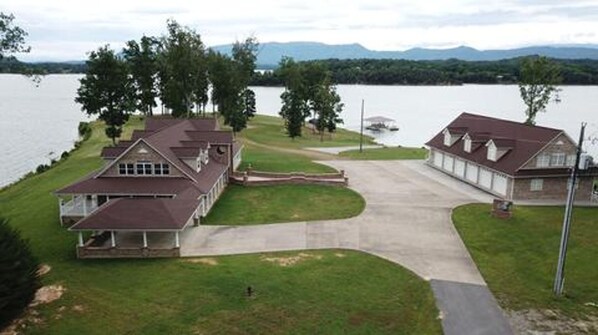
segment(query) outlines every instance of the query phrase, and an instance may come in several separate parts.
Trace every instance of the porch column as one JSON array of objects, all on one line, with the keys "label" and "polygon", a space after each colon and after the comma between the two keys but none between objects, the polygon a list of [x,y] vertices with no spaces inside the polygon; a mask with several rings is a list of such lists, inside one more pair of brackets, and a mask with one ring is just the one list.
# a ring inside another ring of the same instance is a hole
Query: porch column
[{"label": "porch column", "polygon": [[175,246],[176,248],[180,248],[179,232],[180,231],[175,231]]},{"label": "porch column", "polygon": [[207,202],[205,195],[202,200],[201,207],[202,205],[202,216],[205,216],[206,214],[206,200]]},{"label": "porch column", "polygon": [[78,245],[79,247],[83,247],[84,245],[83,236],[81,231],[79,231],[78,234]]},{"label": "porch column", "polygon": [[148,247],[147,239],[147,235],[146,231],[143,231],[143,247],[146,248]]},{"label": "porch column", "polygon": [[82,196],[83,200],[83,215],[86,216],[87,216],[87,203],[86,205],[87,200],[87,196],[85,195]]},{"label": "porch column", "polygon": [[116,247],[115,232],[113,231],[111,231],[111,246],[112,248]]}]

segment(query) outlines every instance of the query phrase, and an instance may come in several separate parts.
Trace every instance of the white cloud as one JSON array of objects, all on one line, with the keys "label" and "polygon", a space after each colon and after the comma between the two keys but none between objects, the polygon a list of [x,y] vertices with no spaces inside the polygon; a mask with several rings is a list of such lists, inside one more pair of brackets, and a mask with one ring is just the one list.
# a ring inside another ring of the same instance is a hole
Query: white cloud
[{"label": "white cloud", "polygon": [[122,45],[126,40],[139,38],[142,34],[159,35],[164,32],[166,19],[172,18],[197,30],[208,45],[224,44],[251,35],[257,36],[260,41],[316,41],[328,43],[359,43],[371,49],[384,50],[404,49],[415,46],[440,47],[467,45],[478,48],[507,48],[525,45],[556,43],[598,43],[598,19],[598,5],[597,1],[523,0],[489,0],[484,2],[468,0],[406,1],[332,0],[328,1],[298,0],[283,1],[267,0],[242,1],[228,0],[211,1],[206,3],[177,0],[162,1],[150,0],[119,1],[113,0],[91,1],[45,0],[0,0],[2,11],[15,13],[17,23],[29,32],[28,42],[32,47],[32,53],[19,57],[26,60],[51,59],[56,60],[84,59],[85,53],[109,42],[115,47]]}]

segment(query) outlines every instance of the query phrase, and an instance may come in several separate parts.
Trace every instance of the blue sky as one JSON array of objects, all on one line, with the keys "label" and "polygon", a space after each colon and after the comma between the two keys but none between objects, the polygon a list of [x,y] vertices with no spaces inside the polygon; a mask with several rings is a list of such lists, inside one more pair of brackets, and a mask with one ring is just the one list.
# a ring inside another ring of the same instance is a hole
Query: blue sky
[{"label": "blue sky", "polygon": [[126,40],[137,39],[143,35],[160,35],[164,33],[166,20],[171,18],[198,31],[207,45],[227,44],[254,34],[260,42],[315,41],[332,44],[359,43],[374,50],[402,50],[414,47],[445,48],[466,45],[481,49],[501,49],[533,45],[560,44],[598,44],[598,0],[507,0],[469,1],[465,0],[421,1],[390,0],[382,1],[340,0],[317,1],[303,0],[203,1],[103,0],[99,1],[37,0],[0,0],[1,11],[16,15],[16,23],[29,32],[28,41],[32,48],[30,55],[16,55],[22,60],[78,60],[86,58],[86,52],[108,43],[115,48],[121,48]]}]

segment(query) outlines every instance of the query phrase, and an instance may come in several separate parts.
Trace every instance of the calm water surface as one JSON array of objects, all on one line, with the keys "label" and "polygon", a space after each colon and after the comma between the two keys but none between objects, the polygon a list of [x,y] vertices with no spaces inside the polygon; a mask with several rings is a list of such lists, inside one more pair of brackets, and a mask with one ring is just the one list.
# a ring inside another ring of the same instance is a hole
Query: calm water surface
[{"label": "calm water surface", "polygon": [[[491,85],[435,86],[384,86],[340,85],[338,91],[345,105],[343,116],[347,129],[359,130],[361,100],[365,99],[365,116],[385,116],[395,119],[400,130],[394,133],[388,132],[377,135],[378,141],[388,145],[421,146],[462,111],[516,120],[525,120],[517,86]],[[53,75],[45,77],[38,88],[27,78],[17,75],[0,75],[0,152],[2,156],[0,163],[0,186],[8,184],[39,165],[59,156],[63,151],[71,149],[77,138],[77,124],[87,118],[74,101],[80,75]],[[598,136],[598,87],[567,86],[563,88],[560,104],[551,103],[547,113],[538,116],[537,124],[564,129],[577,141],[580,123],[585,120],[589,123],[588,133]],[[281,88],[255,87],[258,111],[262,114],[277,115],[280,105]],[[597,157],[598,145],[591,145],[588,140],[587,149]]]}]

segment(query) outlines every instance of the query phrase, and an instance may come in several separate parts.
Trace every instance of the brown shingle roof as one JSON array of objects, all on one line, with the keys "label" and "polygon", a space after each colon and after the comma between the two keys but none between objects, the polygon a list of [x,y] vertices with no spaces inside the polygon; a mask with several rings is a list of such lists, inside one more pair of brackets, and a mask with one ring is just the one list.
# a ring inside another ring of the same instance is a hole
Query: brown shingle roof
[{"label": "brown shingle roof", "polygon": [[193,214],[198,205],[198,201],[194,201],[191,199],[142,199],[120,198],[112,200],[105,204],[92,214],[84,218],[71,227],[70,230],[78,231],[81,230],[133,230],[140,231],[144,230],[148,231],[155,230],[179,230],[183,229]]},{"label": "brown shingle roof", "polygon": [[444,145],[444,135],[440,132],[425,144],[430,147],[437,149],[507,174],[512,175],[516,174],[519,168],[535,155],[551,141],[564,131],[561,130],[537,126],[532,126],[521,123],[473,114],[462,113],[445,128],[455,129],[458,134],[464,129],[477,140],[484,139],[493,140],[499,147],[504,146],[511,149],[496,162],[491,161],[487,159],[487,150],[483,144],[472,146],[472,152],[468,153],[463,150],[463,142],[462,138],[449,147]]},{"label": "brown shingle roof", "polygon": [[149,195],[175,195],[181,193],[189,188],[196,187],[194,183],[188,179],[175,177],[110,177],[96,178],[90,177],[55,191],[56,194],[96,194]]}]

